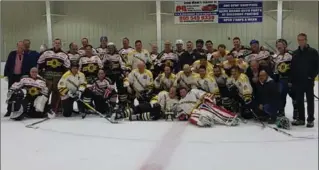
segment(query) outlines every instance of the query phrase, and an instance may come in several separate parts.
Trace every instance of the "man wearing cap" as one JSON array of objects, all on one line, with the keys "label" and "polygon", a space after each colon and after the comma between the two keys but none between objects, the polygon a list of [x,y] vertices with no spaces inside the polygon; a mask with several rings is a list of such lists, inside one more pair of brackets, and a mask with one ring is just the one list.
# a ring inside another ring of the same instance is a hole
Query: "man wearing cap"
[{"label": "man wearing cap", "polygon": [[174,51],[180,60],[180,56],[185,52],[185,50],[183,47],[183,43],[184,44],[183,40],[179,39],[178,40],[177,39],[175,44],[176,46],[176,50]]},{"label": "man wearing cap", "polygon": [[96,49],[97,52],[99,57],[100,57],[101,60],[103,60],[104,56],[108,51],[107,49],[108,39],[106,36],[102,36],[100,39],[100,46],[97,48]]}]

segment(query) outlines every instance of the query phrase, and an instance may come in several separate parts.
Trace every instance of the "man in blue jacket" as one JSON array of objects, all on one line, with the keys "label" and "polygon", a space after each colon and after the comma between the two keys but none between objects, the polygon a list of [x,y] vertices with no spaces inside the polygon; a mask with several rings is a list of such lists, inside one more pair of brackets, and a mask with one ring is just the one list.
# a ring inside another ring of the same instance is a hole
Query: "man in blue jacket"
[{"label": "man in blue jacket", "polygon": [[[8,56],[5,66],[4,75],[7,78],[8,82],[8,89],[11,87],[13,83],[18,82],[19,82],[22,76],[30,74],[29,73],[31,68],[37,66],[38,53],[33,51],[25,51],[25,45],[23,41],[19,41],[17,44],[17,50],[11,51]],[[11,113],[11,106],[12,105],[8,104],[7,112],[4,116],[9,116]]]}]

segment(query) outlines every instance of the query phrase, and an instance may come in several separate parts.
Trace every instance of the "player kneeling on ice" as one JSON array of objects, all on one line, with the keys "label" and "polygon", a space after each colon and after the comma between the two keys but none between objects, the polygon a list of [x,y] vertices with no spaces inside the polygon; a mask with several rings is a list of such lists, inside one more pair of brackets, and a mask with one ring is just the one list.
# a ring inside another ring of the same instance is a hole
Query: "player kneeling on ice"
[{"label": "player kneeling on ice", "polygon": [[117,100],[118,96],[114,86],[110,84],[112,81],[106,77],[104,70],[99,70],[98,75],[98,79],[94,81],[92,85],[88,86],[87,87],[83,95],[85,97],[91,99],[93,99],[94,105],[96,110],[103,114],[111,114],[110,110],[114,110],[118,109]]},{"label": "player kneeling on ice", "polygon": [[[58,89],[60,93],[62,102],[63,114],[63,116],[68,117],[72,116],[73,108],[73,103],[79,99],[81,99],[81,96],[84,91],[86,87],[86,79],[83,73],[79,72],[78,69],[79,65],[76,63],[72,63],[71,65],[71,69],[64,74],[60,80],[58,84]],[[84,108],[83,104],[80,102],[78,102],[79,112],[83,112]]]},{"label": "player kneeling on ice", "polygon": [[14,83],[10,89],[9,88],[7,103],[12,103],[12,112],[10,118],[14,120],[21,120],[26,117],[35,118],[43,118],[49,115],[55,115],[50,109],[48,104],[48,88],[46,87],[46,83],[44,79],[38,75],[38,69],[33,67],[30,71],[30,75],[22,78],[20,82]]},{"label": "player kneeling on ice", "polygon": [[230,126],[235,126],[239,124],[239,119],[237,115],[221,107],[217,106],[213,95],[197,89],[193,89],[189,91],[185,88],[180,88],[179,93],[181,98],[178,104],[177,109],[177,115],[176,117],[180,120],[189,120],[191,123],[201,127],[211,127],[216,123],[225,125]]},{"label": "player kneeling on ice", "polygon": [[124,116],[129,118],[131,120],[145,120],[143,121],[152,120],[157,120],[163,117],[168,118],[170,116],[172,120],[176,109],[175,108],[176,104],[178,103],[178,99],[176,95],[176,88],[172,87],[173,88],[170,88],[169,92],[165,91],[161,91],[159,94],[152,98],[150,102],[146,103],[141,103],[138,105],[132,108],[126,109],[124,112]]}]

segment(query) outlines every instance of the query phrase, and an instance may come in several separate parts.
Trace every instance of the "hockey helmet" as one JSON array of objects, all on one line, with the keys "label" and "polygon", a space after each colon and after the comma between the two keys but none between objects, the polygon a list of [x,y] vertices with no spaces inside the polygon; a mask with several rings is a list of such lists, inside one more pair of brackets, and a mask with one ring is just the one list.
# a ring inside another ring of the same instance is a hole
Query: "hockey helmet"
[{"label": "hockey helmet", "polygon": [[104,41],[108,41],[108,40],[107,36],[103,36],[101,37],[100,38],[100,42]]},{"label": "hockey helmet", "polygon": [[278,128],[280,128],[290,130],[291,129],[291,125],[289,124],[291,124],[288,118],[284,116],[282,117],[277,118],[276,124]]},{"label": "hockey helmet", "polygon": [[183,40],[179,39],[178,40],[177,39],[175,43],[176,45],[180,44],[184,44]]},{"label": "hockey helmet", "polygon": [[112,42],[110,42],[106,45],[109,46],[107,47],[114,46],[116,45]]}]

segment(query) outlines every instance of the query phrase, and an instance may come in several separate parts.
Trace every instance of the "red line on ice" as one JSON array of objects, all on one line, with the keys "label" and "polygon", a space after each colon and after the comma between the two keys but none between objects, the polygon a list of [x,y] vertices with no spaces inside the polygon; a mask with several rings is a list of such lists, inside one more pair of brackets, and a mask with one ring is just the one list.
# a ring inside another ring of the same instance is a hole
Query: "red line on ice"
[{"label": "red line on ice", "polygon": [[156,146],[149,156],[139,169],[140,170],[164,170],[169,164],[171,160],[171,158],[175,151],[178,146],[180,145],[181,141],[181,137],[185,130],[187,126],[188,122],[183,123],[179,122],[178,123],[174,123],[171,128],[167,131],[160,142]]}]

